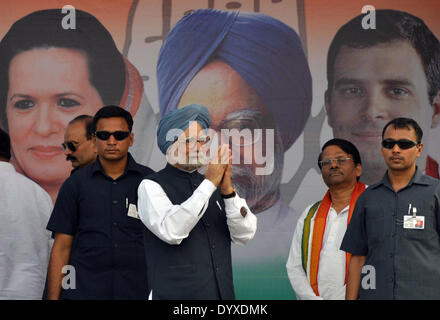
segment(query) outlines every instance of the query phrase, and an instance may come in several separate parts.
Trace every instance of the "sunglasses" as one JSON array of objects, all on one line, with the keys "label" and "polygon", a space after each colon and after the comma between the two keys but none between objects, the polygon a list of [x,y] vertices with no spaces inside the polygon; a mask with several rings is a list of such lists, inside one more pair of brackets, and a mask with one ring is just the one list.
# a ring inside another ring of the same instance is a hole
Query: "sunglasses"
[{"label": "sunglasses", "polygon": [[382,141],[382,146],[387,149],[392,149],[397,144],[400,149],[409,149],[420,144],[413,141],[405,139],[398,140],[390,139],[386,139]]},{"label": "sunglasses", "polygon": [[125,139],[130,136],[130,132],[126,131],[117,131],[113,132],[103,131],[97,131],[95,134],[98,139],[103,140],[107,140],[113,135],[116,140],[120,141]]},{"label": "sunglasses", "polygon": [[67,142],[65,142],[61,144],[63,148],[64,152],[67,148],[69,149],[73,152],[75,152],[77,150],[77,146],[75,146],[75,144],[73,142],[69,141]]}]

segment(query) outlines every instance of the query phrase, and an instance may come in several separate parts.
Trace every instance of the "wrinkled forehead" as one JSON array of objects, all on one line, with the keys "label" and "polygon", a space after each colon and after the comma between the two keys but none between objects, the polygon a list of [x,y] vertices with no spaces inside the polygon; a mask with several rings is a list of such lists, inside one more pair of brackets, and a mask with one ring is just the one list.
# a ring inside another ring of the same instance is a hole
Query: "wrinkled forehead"
[{"label": "wrinkled forehead", "polygon": [[334,158],[351,156],[343,150],[343,149],[336,145],[329,145],[323,150],[322,155],[322,159]]}]

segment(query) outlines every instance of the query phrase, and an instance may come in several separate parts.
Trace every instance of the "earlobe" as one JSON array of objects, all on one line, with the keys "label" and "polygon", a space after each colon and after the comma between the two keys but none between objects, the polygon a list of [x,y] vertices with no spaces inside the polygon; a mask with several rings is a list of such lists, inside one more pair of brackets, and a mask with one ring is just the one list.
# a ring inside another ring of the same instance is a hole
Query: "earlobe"
[{"label": "earlobe", "polygon": [[421,154],[423,150],[423,143],[421,143],[419,144],[421,145],[417,146],[419,148],[419,152],[417,156],[417,158],[420,157]]},{"label": "earlobe", "polygon": [[362,167],[362,166],[363,165],[359,164],[356,166],[357,174],[358,172],[357,176],[360,177],[362,174],[362,170],[363,172]]},{"label": "earlobe", "polygon": [[134,142],[134,135],[132,132],[130,135],[130,144],[129,145],[130,147],[133,146]]},{"label": "earlobe", "polygon": [[435,97],[432,105],[433,109],[432,121],[431,128],[436,128],[438,125],[440,121],[440,91],[438,91],[436,96]]}]

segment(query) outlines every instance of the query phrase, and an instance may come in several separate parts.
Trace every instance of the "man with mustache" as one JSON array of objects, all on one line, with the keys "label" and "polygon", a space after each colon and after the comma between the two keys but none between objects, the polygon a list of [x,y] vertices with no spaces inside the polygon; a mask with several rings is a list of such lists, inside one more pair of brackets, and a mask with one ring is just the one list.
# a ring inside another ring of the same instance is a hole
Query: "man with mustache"
[{"label": "man with mustache", "polygon": [[139,198],[138,203],[140,218],[148,229],[145,233],[145,252],[147,261],[148,283],[152,291],[152,299],[193,300],[228,300],[235,299],[232,273],[231,252],[231,242],[243,245],[253,238],[257,225],[257,218],[249,209],[246,203],[232,187],[231,176],[232,159],[230,150],[227,145],[220,146],[214,159],[207,164],[205,176],[196,171],[202,166],[203,159],[198,159],[208,139],[203,131],[210,127],[210,116],[207,107],[193,104],[170,112],[161,119],[157,131],[157,138],[159,149],[167,158],[167,166],[155,174],[149,176],[141,182],[138,191]]},{"label": "man with mustache", "polygon": [[128,299],[145,300],[148,296],[148,289],[143,241],[143,231],[144,227],[137,214],[137,189],[139,184],[146,175],[153,173],[151,169],[136,163],[128,150],[134,143],[132,114],[118,106],[111,105],[100,108],[93,118],[93,141],[96,147],[98,156],[96,161],[73,174],[63,183],[57,198],[54,209],[46,228],[56,234],[50,258],[48,273],[48,299],[75,299],[86,300],[90,299],[123,300]]},{"label": "man with mustache", "polygon": [[321,171],[323,180],[329,189],[323,200],[307,207],[298,221],[293,238],[289,258],[286,265],[291,283],[298,299],[304,300],[345,299],[346,274],[350,256],[339,249],[342,240],[353,213],[357,198],[365,189],[365,185],[359,181],[362,171],[361,159],[357,148],[349,141],[335,138],[325,143],[318,158],[318,165]]},{"label": "man with mustache", "polygon": [[[280,188],[284,162],[284,154],[301,135],[310,113],[312,97],[312,82],[308,65],[299,36],[293,29],[280,21],[264,14],[210,9],[200,9],[185,15],[172,29],[165,40],[160,51],[157,67],[160,112],[162,117],[177,108],[194,103],[206,106],[210,112],[211,128],[229,144],[234,156],[231,177],[234,188],[245,198],[252,211],[258,215],[258,230],[252,242],[245,247],[233,246],[234,280],[238,299],[267,299],[294,298],[285,268],[285,262],[288,256],[292,230],[300,214],[282,200]],[[263,164],[257,160],[256,154],[266,154],[266,159]],[[241,139],[237,133],[249,129],[248,137]],[[231,135],[222,134],[221,129],[227,129]],[[262,168],[265,173],[258,173]]]},{"label": "man with mustache", "polygon": [[95,161],[97,155],[97,151],[92,139],[93,135],[93,117],[88,115],[80,115],[71,120],[68,125],[64,137],[64,143],[62,144],[67,161],[71,161],[73,169],[71,173],[73,173],[77,170]]},{"label": "man with mustache", "polygon": [[416,159],[420,157],[424,146],[422,142],[423,131],[414,119],[404,118],[395,118],[385,125],[382,134],[382,155],[388,169],[380,182],[371,186],[359,197],[349,226],[342,242],[341,249],[352,255],[348,271],[346,299],[387,299],[405,300],[420,299],[440,299],[440,210],[439,206],[440,194],[440,180],[424,175],[416,165]]},{"label": "man with mustache", "polygon": [[[349,140],[358,147],[363,160],[363,181],[368,184],[378,183],[386,169],[380,153],[381,132],[384,125],[393,118],[406,117],[414,119],[419,123],[425,133],[437,126],[440,119],[440,43],[422,20],[408,13],[394,10],[376,10],[376,29],[363,29],[362,24],[363,14],[352,19],[338,30],[329,48],[327,59],[327,75],[328,87],[325,93],[325,105],[328,117],[328,122],[333,131],[334,137]],[[419,169],[434,177],[439,178],[438,166],[426,152],[420,156]]]}]

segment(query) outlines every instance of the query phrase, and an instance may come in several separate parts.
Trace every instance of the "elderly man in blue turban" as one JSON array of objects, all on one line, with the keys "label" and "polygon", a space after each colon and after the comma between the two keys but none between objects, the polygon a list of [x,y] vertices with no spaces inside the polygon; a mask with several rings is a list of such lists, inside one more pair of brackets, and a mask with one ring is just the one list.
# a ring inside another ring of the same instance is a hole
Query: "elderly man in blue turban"
[{"label": "elderly man in blue turban", "polygon": [[204,130],[210,126],[210,113],[205,107],[198,105],[190,105],[183,108],[174,110],[162,118],[157,130],[157,139],[159,148],[167,157],[168,163],[165,168],[143,180],[138,189],[138,208],[140,218],[147,228],[145,235],[145,249],[149,284],[153,299],[171,299],[175,300],[190,299],[235,299],[232,273],[231,250],[231,241],[244,246],[253,237],[256,231],[257,219],[245,202],[232,187],[231,176],[231,152],[226,144],[216,149],[217,157],[207,165],[205,177],[196,170],[202,165],[201,161],[193,161],[201,152],[207,140]]},{"label": "elderly man in blue turban", "polygon": [[[169,33],[161,49],[157,67],[160,111],[162,116],[187,104],[196,103],[205,105],[210,112],[212,128],[218,132],[222,129],[250,129],[253,133],[251,139],[231,139],[233,154],[238,153],[242,161],[232,167],[232,182],[239,194],[245,197],[252,211],[258,214],[258,230],[253,241],[244,248],[233,246],[234,277],[238,298],[251,299],[276,299],[293,297],[285,267],[291,240],[291,235],[300,214],[280,200],[280,185],[285,153],[303,131],[310,113],[312,97],[311,76],[299,37],[292,28],[273,18],[263,14],[205,9],[201,9],[184,16]],[[265,148],[267,158],[266,163],[257,162],[255,156]],[[274,130],[273,150],[267,150],[269,129]],[[273,165],[273,170],[261,175],[256,172],[264,165]]]}]

